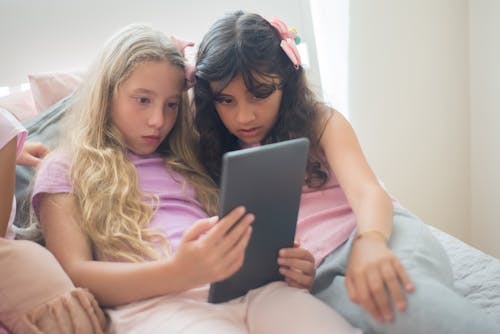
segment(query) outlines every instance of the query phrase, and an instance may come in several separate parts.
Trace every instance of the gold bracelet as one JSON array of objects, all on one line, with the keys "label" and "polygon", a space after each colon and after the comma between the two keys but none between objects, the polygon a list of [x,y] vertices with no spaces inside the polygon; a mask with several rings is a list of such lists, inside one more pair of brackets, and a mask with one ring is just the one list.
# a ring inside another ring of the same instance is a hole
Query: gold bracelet
[{"label": "gold bracelet", "polygon": [[356,235],[355,240],[356,240],[369,236],[374,236],[383,239],[384,242],[387,243],[389,238],[382,232],[378,230],[368,230],[366,231],[358,232]]}]

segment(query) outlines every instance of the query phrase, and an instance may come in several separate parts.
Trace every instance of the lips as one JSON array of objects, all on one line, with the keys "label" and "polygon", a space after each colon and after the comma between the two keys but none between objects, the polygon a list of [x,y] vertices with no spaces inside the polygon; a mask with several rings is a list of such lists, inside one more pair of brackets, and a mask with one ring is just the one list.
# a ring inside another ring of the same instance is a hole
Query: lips
[{"label": "lips", "polygon": [[241,129],[238,132],[243,135],[241,136],[248,137],[253,137],[257,136],[260,132],[260,128],[256,127],[255,128]]},{"label": "lips", "polygon": [[144,140],[148,143],[153,144],[157,144],[160,140],[160,136],[143,136]]}]

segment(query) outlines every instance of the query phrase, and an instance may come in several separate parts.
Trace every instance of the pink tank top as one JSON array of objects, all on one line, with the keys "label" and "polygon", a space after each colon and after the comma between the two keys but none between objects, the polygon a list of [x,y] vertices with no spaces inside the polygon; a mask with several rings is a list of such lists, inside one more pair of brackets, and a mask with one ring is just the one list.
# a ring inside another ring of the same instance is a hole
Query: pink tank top
[{"label": "pink tank top", "polygon": [[301,246],[310,251],[314,255],[316,266],[331,252],[347,240],[354,229],[356,225],[356,219],[350,205],[333,172],[330,172],[330,178],[326,185],[319,189],[314,189],[304,186],[301,197],[296,237],[300,242]]}]

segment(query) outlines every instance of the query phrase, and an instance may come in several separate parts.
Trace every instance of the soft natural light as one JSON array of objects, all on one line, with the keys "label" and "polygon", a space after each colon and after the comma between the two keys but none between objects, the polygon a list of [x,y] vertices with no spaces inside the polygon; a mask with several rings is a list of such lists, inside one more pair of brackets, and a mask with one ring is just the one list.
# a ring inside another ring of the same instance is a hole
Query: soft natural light
[{"label": "soft natural light", "polygon": [[349,0],[310,0],[313,26],[317,51],[321,84],[325,101],[348,118],[348,60],[349,20]]},{"label": "soft natural light", "polygon": [[305,69],[309,68],[310,64],[308,48],[307,43],[303,42],[301,42],[297,45],[297,49],[299,53],[301,59],[302,65]]},{"label": "soft natural light", "polygon": [[0,87],[0,97],[6,96],[9,95],[10,91],[9,87]]},{"label": "soft natural light", "polygon": [[22,91],[26,91],[30,89],[30,84],[28,83],[24,83],[20,85],[20,90]]}]

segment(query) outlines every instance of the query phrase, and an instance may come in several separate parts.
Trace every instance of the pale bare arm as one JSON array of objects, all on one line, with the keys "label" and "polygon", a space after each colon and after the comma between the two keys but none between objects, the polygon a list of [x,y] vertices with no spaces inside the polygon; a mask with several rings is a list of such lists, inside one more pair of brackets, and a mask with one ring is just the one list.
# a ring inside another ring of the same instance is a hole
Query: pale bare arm
[{"label": "pale bare arm", "polygon": [[381,186],[368,164],[363,154],[355,133],[348,121],[340,113],[335,112],[326,125],[324,133],[321,139],[321,144],[325,152],[328,162],[336,176],[351,206],[356,217],[358,234],[370,231],[375,231],[353,241],[346,274],[346,287],[351,300],[363,306],[373,317],[382,322],[391,321],[393,317],[391,302],[402,312],[406,307],[406,299],[403,291],[413,292],[413,284],[400,261],[387,245],[387,241],[392,233],[393,217],[393,207],[389,196]]},{"label": "pale bare arm", "polygon": [[321,139],[321,145],[325,151],[328,162],[336,176],[357,218],[357,227],[360,232],[371,230],[377,230],[390,237],[392,230],[392,223],[393,207],[390,199],[387,193],[380,185],[376,177],[372,171],[362,151],[357,138],[351,126],[344,116],[338,112],[334,112],[326,125],[325,130]]},{"label": "pale bare arm", "polygon": [[[242,264],[245,249],[249,239],[253,217],[242,210],[232,212],[215,224],[216,220],[205,219],[197,222],[185,234],[178,251],[174,256],[167,260],[136,263],[103,262],[93,260],[91,244],[88,239],[78,226],[76,204],[74,196],[67,194],[48,195],[44,194],[40,204],[40,218],[44,231],[47,247],[57,258],[76,286],[85,287],[91,291],[102,305],[113,306],[127,303],[147,298],[185,290],[227,277],[236,271]],[[226,233],[233,224],[241,218],[237,227]],[[207,231],[206,235],[200,236]]]}]

